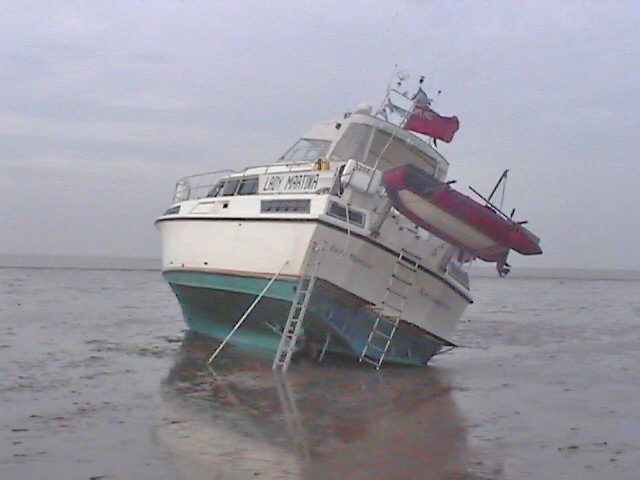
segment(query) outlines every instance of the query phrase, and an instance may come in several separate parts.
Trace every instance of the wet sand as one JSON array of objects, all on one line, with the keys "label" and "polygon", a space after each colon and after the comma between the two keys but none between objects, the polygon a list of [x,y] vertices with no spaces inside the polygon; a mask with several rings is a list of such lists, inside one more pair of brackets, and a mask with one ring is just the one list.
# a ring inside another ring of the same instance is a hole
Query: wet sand
[{"label": "wet sand", "polygon": [[476,282],[476,303],[455,338],[463,347],[436,357],[427,368],[384,367],[378,372],[344,358],[330,358],[321,364],[300,357],[283,380],[271,373],[269,361],[247,358],[235,348],[225,349],[211,371],[204,363],[217,343],[197,335],[183,335],[180,314],[174,299],[155,272],[125,272],[0,269],[3,288],[0,299],[0,359],[4,370],[0,382],[0,479],[271,479],[531,479],[635,479],[640,477],[640,370],[639,282],[481,279]]}]

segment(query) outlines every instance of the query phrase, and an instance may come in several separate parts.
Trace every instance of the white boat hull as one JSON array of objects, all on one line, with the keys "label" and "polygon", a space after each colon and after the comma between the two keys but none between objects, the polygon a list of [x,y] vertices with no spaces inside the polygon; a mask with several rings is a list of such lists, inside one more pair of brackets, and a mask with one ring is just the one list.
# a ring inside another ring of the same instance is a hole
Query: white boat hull
[{"label": "white boat hull", "polygon": [[[186,218],[159,222],[163,246],[163,271],[187,271],[269,278],[282,269],[281,278],[294,278],[300,275],[307,250],[314,243],[324,246],[317,277],[360,299],[372,308],[377,308],[388,286],[399,252],[368,237],[349,232],[328,223],[311,219],[288,220],[244,219],[201,219]],[[441,273],[429,268],[420,268],[416,273],[401,315],[401,319],[436,337],[449,340],[457,323],[471,299],[467,291]],[[382,306],[381,313],[392,318],[395,313]]]}]

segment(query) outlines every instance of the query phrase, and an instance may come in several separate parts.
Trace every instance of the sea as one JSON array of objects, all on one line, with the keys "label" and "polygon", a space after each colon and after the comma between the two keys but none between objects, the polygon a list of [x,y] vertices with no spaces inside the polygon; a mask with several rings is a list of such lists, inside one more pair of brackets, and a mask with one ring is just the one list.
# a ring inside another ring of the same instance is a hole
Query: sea
[{"label": "sea", "polygon": [[517,270],[504,279],[480,268],[471,275],[475,302],[467,311],[453,341],[459,346],[435,357],[427,367],[384,366],[378,370],[342,357],[326,357],[322,363],[303,357],[296,359],[285,376],[274,375],[267,360],[249,357],[228,345],[209,367],[206,360],[219,344],[214,340],[185,331],[178,303],[159,273],[159,260],[0,255],[0,480],[137,479],[170,480],[293,479],[437,479],[472,480],[501,479],[639,479],[640,475],[640,277],[639,271]]}]

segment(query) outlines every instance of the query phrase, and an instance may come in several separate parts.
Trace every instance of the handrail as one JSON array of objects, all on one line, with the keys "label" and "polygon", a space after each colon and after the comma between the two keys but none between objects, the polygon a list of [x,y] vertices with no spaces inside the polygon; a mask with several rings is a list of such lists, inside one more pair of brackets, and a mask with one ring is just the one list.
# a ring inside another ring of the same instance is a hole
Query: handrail
[{"label": "handrail", "polygon": [[181,177],[178,181],[182,180],[186,180],[197,177],[207,175],[226,173],[230,172],[231,173],[239,173],[239,171],[230,169],[224,169],[220,170],[212,171],[208,172],[204,172],[187,176],[183,177]]},{"label": "handrail", "polygon": [[201,176],[218,174],[225,173],[231,173],[229,174],[237,173],[237,174],[241,173],[245,174],[247,170],[264,167],[268,171],[272,166],[273,168],[282,166],[284,167],[289,166],[289,171],[291,171],[292,167],[297,166],[308,165],[312,166],[315,162],[304,160],[306,161],[290,162],[286,162],[271,164],[262,164],[245,167],[243,170],[239,170],[225,169],[200,173],[187,176],[179,178],[178,181],[187,180]]},{"label": "handrail", "polygon": [[[272,172],[275,170],[282,173],[301,172],[313,170],[315,162],[305,161],[299,161],[295,162],[285,162],[281,163],[251,166],[247,167],[240,171],[228,169],[219,170],[191,175],[181,178],[177,181],[174,196],[174,202],[203,198],[208,192],[221,178],[223,174],[228,174],[225,176],[236,178],[241,180],[247,176],[265,174]],[[200,183],[194,180],[199,179],[201,180],[207,177],[211,178],[206,181]],[[264,169],[261,171],[248,173],[255,169]]]}]

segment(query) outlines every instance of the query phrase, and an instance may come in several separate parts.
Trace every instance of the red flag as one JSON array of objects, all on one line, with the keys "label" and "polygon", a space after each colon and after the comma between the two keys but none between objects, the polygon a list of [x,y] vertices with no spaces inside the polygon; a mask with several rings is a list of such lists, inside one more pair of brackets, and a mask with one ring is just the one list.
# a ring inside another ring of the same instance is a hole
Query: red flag
[{"label": "red flag", "polygon": [[405,126],[406,129],[427,135],[450,143],[459,127],[459,121],[456,116],[450,117],[443,117],[426,105],[416,103]]}]

